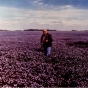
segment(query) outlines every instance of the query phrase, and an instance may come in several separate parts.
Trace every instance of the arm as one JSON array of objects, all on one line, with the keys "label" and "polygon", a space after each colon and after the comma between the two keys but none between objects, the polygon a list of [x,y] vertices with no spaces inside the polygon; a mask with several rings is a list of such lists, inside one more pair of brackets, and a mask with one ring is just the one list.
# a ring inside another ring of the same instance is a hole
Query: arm
[{"label": "arm", "polygon": [[49,42],[53,42],[52,36],[53,35],[49,34]]},{"label": "arm", "polygon": [[43,41],[44,43],[43,36],[44,35],[42,35],[40,40],[41,48],[43,45]]}]

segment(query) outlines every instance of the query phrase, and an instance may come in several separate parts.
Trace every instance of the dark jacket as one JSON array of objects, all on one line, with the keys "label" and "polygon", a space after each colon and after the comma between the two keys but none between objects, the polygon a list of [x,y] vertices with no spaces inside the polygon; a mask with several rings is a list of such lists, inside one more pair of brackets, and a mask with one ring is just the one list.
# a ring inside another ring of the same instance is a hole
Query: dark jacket
[{"label": "dark jacket", "polygon": [[[51,47],[52,46],[52,42],[53,40],[51,34],[47,33],[45,36],[44,33],[41,37],[41,42],[43,45],[43,47]],[[48,40],[48,42],[45,41]]]}]

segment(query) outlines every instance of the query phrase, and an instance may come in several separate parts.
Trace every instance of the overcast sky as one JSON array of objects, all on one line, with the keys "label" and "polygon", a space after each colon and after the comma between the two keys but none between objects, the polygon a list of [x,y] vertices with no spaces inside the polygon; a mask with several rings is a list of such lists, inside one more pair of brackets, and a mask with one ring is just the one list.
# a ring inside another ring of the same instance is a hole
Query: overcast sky
[{"label": "overcast sky", "polygon": [[63,30],[67,31],[70,30],[88,30],[88,0],[0,0],[0,29],[13,30],[21,30],[33,28],[38,29],[36,28],[41,29],[46,28],[50,29]]}]

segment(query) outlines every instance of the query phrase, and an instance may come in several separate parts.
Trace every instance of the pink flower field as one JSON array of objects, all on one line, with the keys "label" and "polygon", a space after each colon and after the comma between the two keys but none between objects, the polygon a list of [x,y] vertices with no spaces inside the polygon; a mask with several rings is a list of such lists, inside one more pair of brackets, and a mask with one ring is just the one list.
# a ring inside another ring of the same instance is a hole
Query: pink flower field
[{"label": "pink flower field", "polygon": [[67,32],[55,31],[49,31],[50,34],[52,34],[53,39],[51,55],[50,57],[46,57],[42,51],[40,44],[40,38],[42,34],[42,31],[1,31],[0,34],[0,86],[3,87],[88,87],[88,31],[71,31]]}]

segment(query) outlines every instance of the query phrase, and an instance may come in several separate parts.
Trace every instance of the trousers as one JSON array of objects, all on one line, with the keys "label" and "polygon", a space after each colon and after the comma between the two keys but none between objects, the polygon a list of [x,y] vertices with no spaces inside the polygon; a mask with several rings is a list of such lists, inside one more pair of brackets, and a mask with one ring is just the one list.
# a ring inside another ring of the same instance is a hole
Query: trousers
[{"label": "trousers", "polygon": [[45,55],[48,56],[51,54],[51,47],[44,47]]}]

